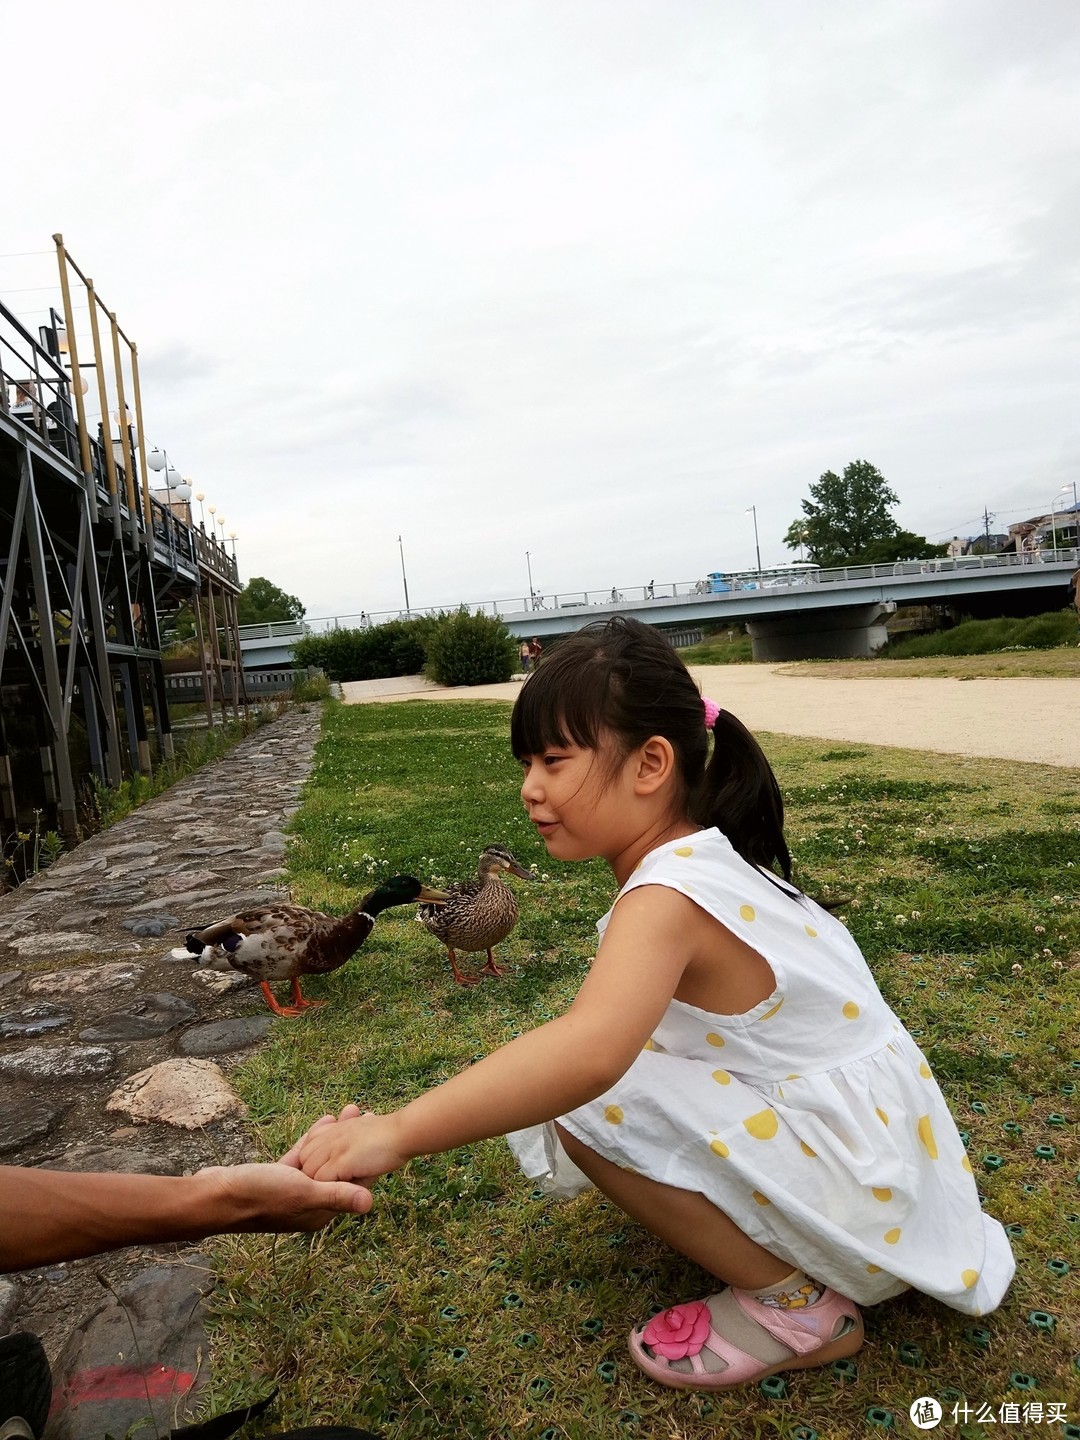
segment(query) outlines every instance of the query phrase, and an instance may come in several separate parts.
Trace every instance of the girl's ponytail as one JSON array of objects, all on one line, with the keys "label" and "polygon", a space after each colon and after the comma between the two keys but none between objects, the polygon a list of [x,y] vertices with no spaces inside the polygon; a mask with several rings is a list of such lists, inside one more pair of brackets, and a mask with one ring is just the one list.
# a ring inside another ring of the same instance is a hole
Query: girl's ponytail
[{"label": "girl's ponytail", "polygon": [[779,868],[785,880],[791,881],[791,857],[783,834],[784,806],[777,780],[758,742],[734,715],[721,709],[713,728],[713,749],[692,804],[693,818],[701,824],[717,826],[727,837],[738,854],[753,865],[768,869]]}]

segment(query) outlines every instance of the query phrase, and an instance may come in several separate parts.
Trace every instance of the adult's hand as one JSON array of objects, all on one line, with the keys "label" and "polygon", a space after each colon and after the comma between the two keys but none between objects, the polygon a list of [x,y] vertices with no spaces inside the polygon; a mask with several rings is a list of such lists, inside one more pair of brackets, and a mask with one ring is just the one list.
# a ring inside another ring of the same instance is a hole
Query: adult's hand
[{"label": "adult's hand", "polygon": [[206,1167],[192,1178],[202,1183],[206,1197],[204,1212],[197,1201],[194,1208],[197,1215],[205,1214],[206,1233],[225,1233],[315,1231],[341,1213],[365,1214],[372,1206],[372,1196],[366,1188],[345,1181],[317,1182],[297,1168],[278,1162],[224,1167]]}]

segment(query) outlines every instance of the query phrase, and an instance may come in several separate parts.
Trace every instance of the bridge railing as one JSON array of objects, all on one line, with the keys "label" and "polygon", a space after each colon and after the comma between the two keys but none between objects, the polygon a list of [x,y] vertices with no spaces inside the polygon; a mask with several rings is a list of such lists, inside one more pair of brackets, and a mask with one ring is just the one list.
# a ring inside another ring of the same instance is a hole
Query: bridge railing
[{"label": "bridge railing", "polygon": [[[304,634],[317,634],[343,628],[367,628],[390,620],[429,617],[463,608],[473,613],[519,617],[532,612],[549,618],[553,612],[597,607],[638,609],[655,604],[659,611],[672,602],[716,601],[717,596],[705,578],[691,581],[658,582],[574,591],[450,603],[439,606],[369,612],[305,619],[301,622],[277,622],[267,627],[239,627],[242,639],[248,632],[268,631],[264,638],[293,633],[299,624]],[[730,592],[766,589],[772,592],[797,592],[812,587],[953,573],[962,574],[986,571],[1018,571],[1047,563],[1080,564],[1080,550],[1073,547],[1031,553],[958,557],[831,568],[779,577],[742,571]]]}]

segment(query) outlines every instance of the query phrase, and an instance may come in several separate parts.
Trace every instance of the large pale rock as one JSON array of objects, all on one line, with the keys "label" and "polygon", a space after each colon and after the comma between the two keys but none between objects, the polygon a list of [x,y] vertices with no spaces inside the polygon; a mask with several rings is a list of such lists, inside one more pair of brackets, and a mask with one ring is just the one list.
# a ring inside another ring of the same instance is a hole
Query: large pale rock
[{"label": "large pale rock", "polygon": [[232,1115],[246,1115],[246,1107],[217,1064],[206,1060],[181,1058],[164,1061],[130,1077],[108,1098],[106,1110],[125,1112],[137,1121],[156,1121],[186,1129],[197,1129]]},{"label": "large pale rock", "polygon": [[51,994],[84,995],[99,990],[131,989],[141,978],[143,973],[142,967],[128,962],[115,962],[97,966],[73,968],[35,977],[27,982],[26,990],[33,993]]}]

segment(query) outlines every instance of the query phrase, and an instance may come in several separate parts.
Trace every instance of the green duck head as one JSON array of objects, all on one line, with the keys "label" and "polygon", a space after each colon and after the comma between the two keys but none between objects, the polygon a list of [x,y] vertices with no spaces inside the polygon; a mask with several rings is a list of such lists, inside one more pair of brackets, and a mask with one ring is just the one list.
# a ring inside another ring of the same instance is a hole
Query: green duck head
[{"label": "green duck head", "polygon": [[448,892],[425,885],[411,875],[395,875],[364,897],[356,909],[373,917],[386,909],[418,902],[436,904],[445,902],[449,897]]}]

